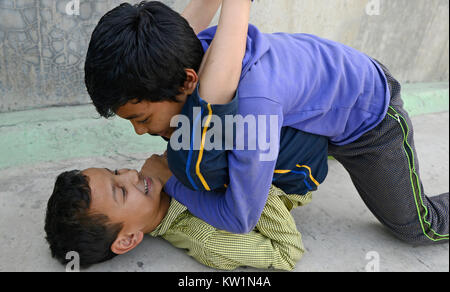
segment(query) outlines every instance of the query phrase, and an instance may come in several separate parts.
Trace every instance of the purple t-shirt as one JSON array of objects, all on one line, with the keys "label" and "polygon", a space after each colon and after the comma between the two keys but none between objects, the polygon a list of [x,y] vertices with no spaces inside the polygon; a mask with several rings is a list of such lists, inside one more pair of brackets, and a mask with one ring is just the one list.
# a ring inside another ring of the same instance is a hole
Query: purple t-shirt
[{"label": "purple t-shirt", "polygon": [[[386,77],[378,64],[365,54],[345,45],[308,34],[262,33],[254,26],[250,24],[248,30],[247,45],[240,82],[238,87],[239,113],[244,117],[249,114],[268,116],[265,128],[268,137],[278,139],[281,126],[289,126],[303,131],[328,137],[331,143],[338,145],[344,145],[352,142],[379,124],[385,115],[389,104],[390,95]],[[261,161],[260,154],[268,151],[257,150],[230,150],[228,157],[230,184],[225,193],[192,191],[184,186],[173,175],[165,185],[166,192],[188,207],[191,213],[217,228],[236,233],[243,233],[251,231],[259,219],[267,198],[276,161]],[[201,31],[198,36],[206,52],[215,34],[217,26]],[[269,116],[278,116],[277,133],[269,132],[271,124]]]}]

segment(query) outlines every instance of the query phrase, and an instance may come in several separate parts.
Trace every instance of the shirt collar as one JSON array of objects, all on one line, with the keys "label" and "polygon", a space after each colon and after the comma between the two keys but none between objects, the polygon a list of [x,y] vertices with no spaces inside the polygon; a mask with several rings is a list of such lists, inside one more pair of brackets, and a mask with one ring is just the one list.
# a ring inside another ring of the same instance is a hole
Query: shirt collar
[{"label": "shirt collar", "polygon": [[180,214],[187,210],[187,208],[183,205],[174,199],[172,197],[171,200],[169,208],[166,215],[162,220],[160,224],[157,226],[155,230],[150,233],[151,236],[155,237],[164,235],[178,217]]}]

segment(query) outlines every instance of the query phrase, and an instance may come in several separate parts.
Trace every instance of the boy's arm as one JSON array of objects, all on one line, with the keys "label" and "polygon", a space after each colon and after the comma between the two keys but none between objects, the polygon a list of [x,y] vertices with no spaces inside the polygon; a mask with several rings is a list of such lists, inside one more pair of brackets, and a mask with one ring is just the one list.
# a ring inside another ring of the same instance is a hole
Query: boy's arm
[{"label": "boy's arm", "polygon": [[184,10],[181,15],[185,18],[193,29],[196,35],[207,28],[210,24],[213,18],[221,4],[223,0],[191,0]]},{"label": "boy's arm", "polygon": [[[280,104],[264,98],[246,98],[239,101],[240,106],[239,114],[243,117],[254,117],[259,130],[252,127],[238,127],[235,138],[238,143],[244,141],[248,148],[251,139],[256,145],[256,150],[241,150],[237,149],[229,151],[227,156],[228,160],[229,185],[225,193],[210,191],[194,191],[183,185],[175,176],[162,180],[165,184],[164,189],[168,194],[187,207],[192,214],[217,228],[235,233],[246,233],[251,231],[258,221],[267,199],[272,180],[279,149],[279,135],[283,121],[282,108]],[[270,151],[272,160],[266,161],[267,156],[263,157],[268,151],[262,151],[258,143],[262,141],[270,141]],[[257,122],[265,117],[265,124]],[[276,117],[275,123],[270,116]],[[265,133],[260,130],[264,125]],[[200,165],[199,161],[191,162]],[[260,136],[256,144],[256,136]]]},{"label": "boy's arm", "polygon": [[211,104],[225,104],[231,101],[235,95],[242,71],[242,62],[245,54],[249,20],[250,14],[251,0],[223,0],[220,17],[215,36],[203,58],[198,74],[200,83],[199,90],[200,96],[206,101]]},{"label": "boy's arm", "polygon": [[304,253],[304,249],[301,236],[296,227],[294,219],[280,198],[285,193],[272,185],[269,194],[268,199],[256,228],[256,229],[247,234],[234,234],[219,230],[212,235],[204,246],[202,254],[197,255],[197,260],[214,268],[227,270],[234,269],[241,266],[247,266],[266,269],[272,267],[276,269],[287,270],[292,270],[300,259]]},{"label": "boy's arm", "polygon": [[[198,93],[198,86],[187,100],[180,114],[189,119],[190,133],[192,132],[191,141],[185,141],[185,147],[181,147],[180,143],[176,143],[178,134],[183,132],[186,125],[186,121],[177,125],[175,132],[167,146],[167,156],[169,167],[175,177],[186,186],[193,190],[217,191],[221,192],[225,192],[225,186],[229,184],[228,162],[227,155],[227,145],[232,145],[231,135],[227,135],[226,123],[227,117],[236,115],[238,111],[239,99],[235,98],[229,103],[221,105],[211,105],[202,100]],[[209,125],[204,125],[205,128],[214,129],[214,142],[210,142],[212,138],[208,138],[208,132],[202,132],[200,127],[203,121],[210,119]],[[199,144],[203,141],[202,136],[209,142],[203,148],[193,146]],[[195,135],[194,132],[200,133],[203,135]],[[201,163],[196,164],[200,160]],[[192,147],[189,147],[189,142]]]}]

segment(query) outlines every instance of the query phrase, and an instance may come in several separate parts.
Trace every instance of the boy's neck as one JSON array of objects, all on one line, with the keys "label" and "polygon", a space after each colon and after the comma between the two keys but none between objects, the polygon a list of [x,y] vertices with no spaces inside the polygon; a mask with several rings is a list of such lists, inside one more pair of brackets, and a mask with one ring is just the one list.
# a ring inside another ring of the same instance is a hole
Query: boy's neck
[{"label": "boy's neck", "polygon": [[151,226],[148,226],[146,230],[142,233],[146,234],[150,233],[156,229],[167,214],[169,207],[170,207],[171,197],[164,192],[161,192],[160,197],[161,195],[160,201],[159,210],[157,215]]}]

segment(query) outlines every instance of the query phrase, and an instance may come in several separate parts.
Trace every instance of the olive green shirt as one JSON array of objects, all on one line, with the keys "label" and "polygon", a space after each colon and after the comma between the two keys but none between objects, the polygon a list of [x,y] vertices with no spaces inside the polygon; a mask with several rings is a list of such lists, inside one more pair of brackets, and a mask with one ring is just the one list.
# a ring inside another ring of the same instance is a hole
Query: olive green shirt
[{"label": "olive green shirt", "polygon": [[160,236],[176,247],[186,249],[188,254],[201,263],[210,267],[223,270],[231,270],[241,266],[246,266],[265,269],[270,268],[285,270],[292,270],[303,255],[304,251],[301,235],[297,229],[293,218],[290,212],[293,208],[309,203],[312,198],[311,192],[305,195],[287,195],[279,188],[272,186],[269,192],[269,196],[259,221],[254,230],[246,234],[235,234],[222,230],[217,229],[191,214],[184,205],[172,198],[168,212],[162,221],[150,235],[155,237]]}]

